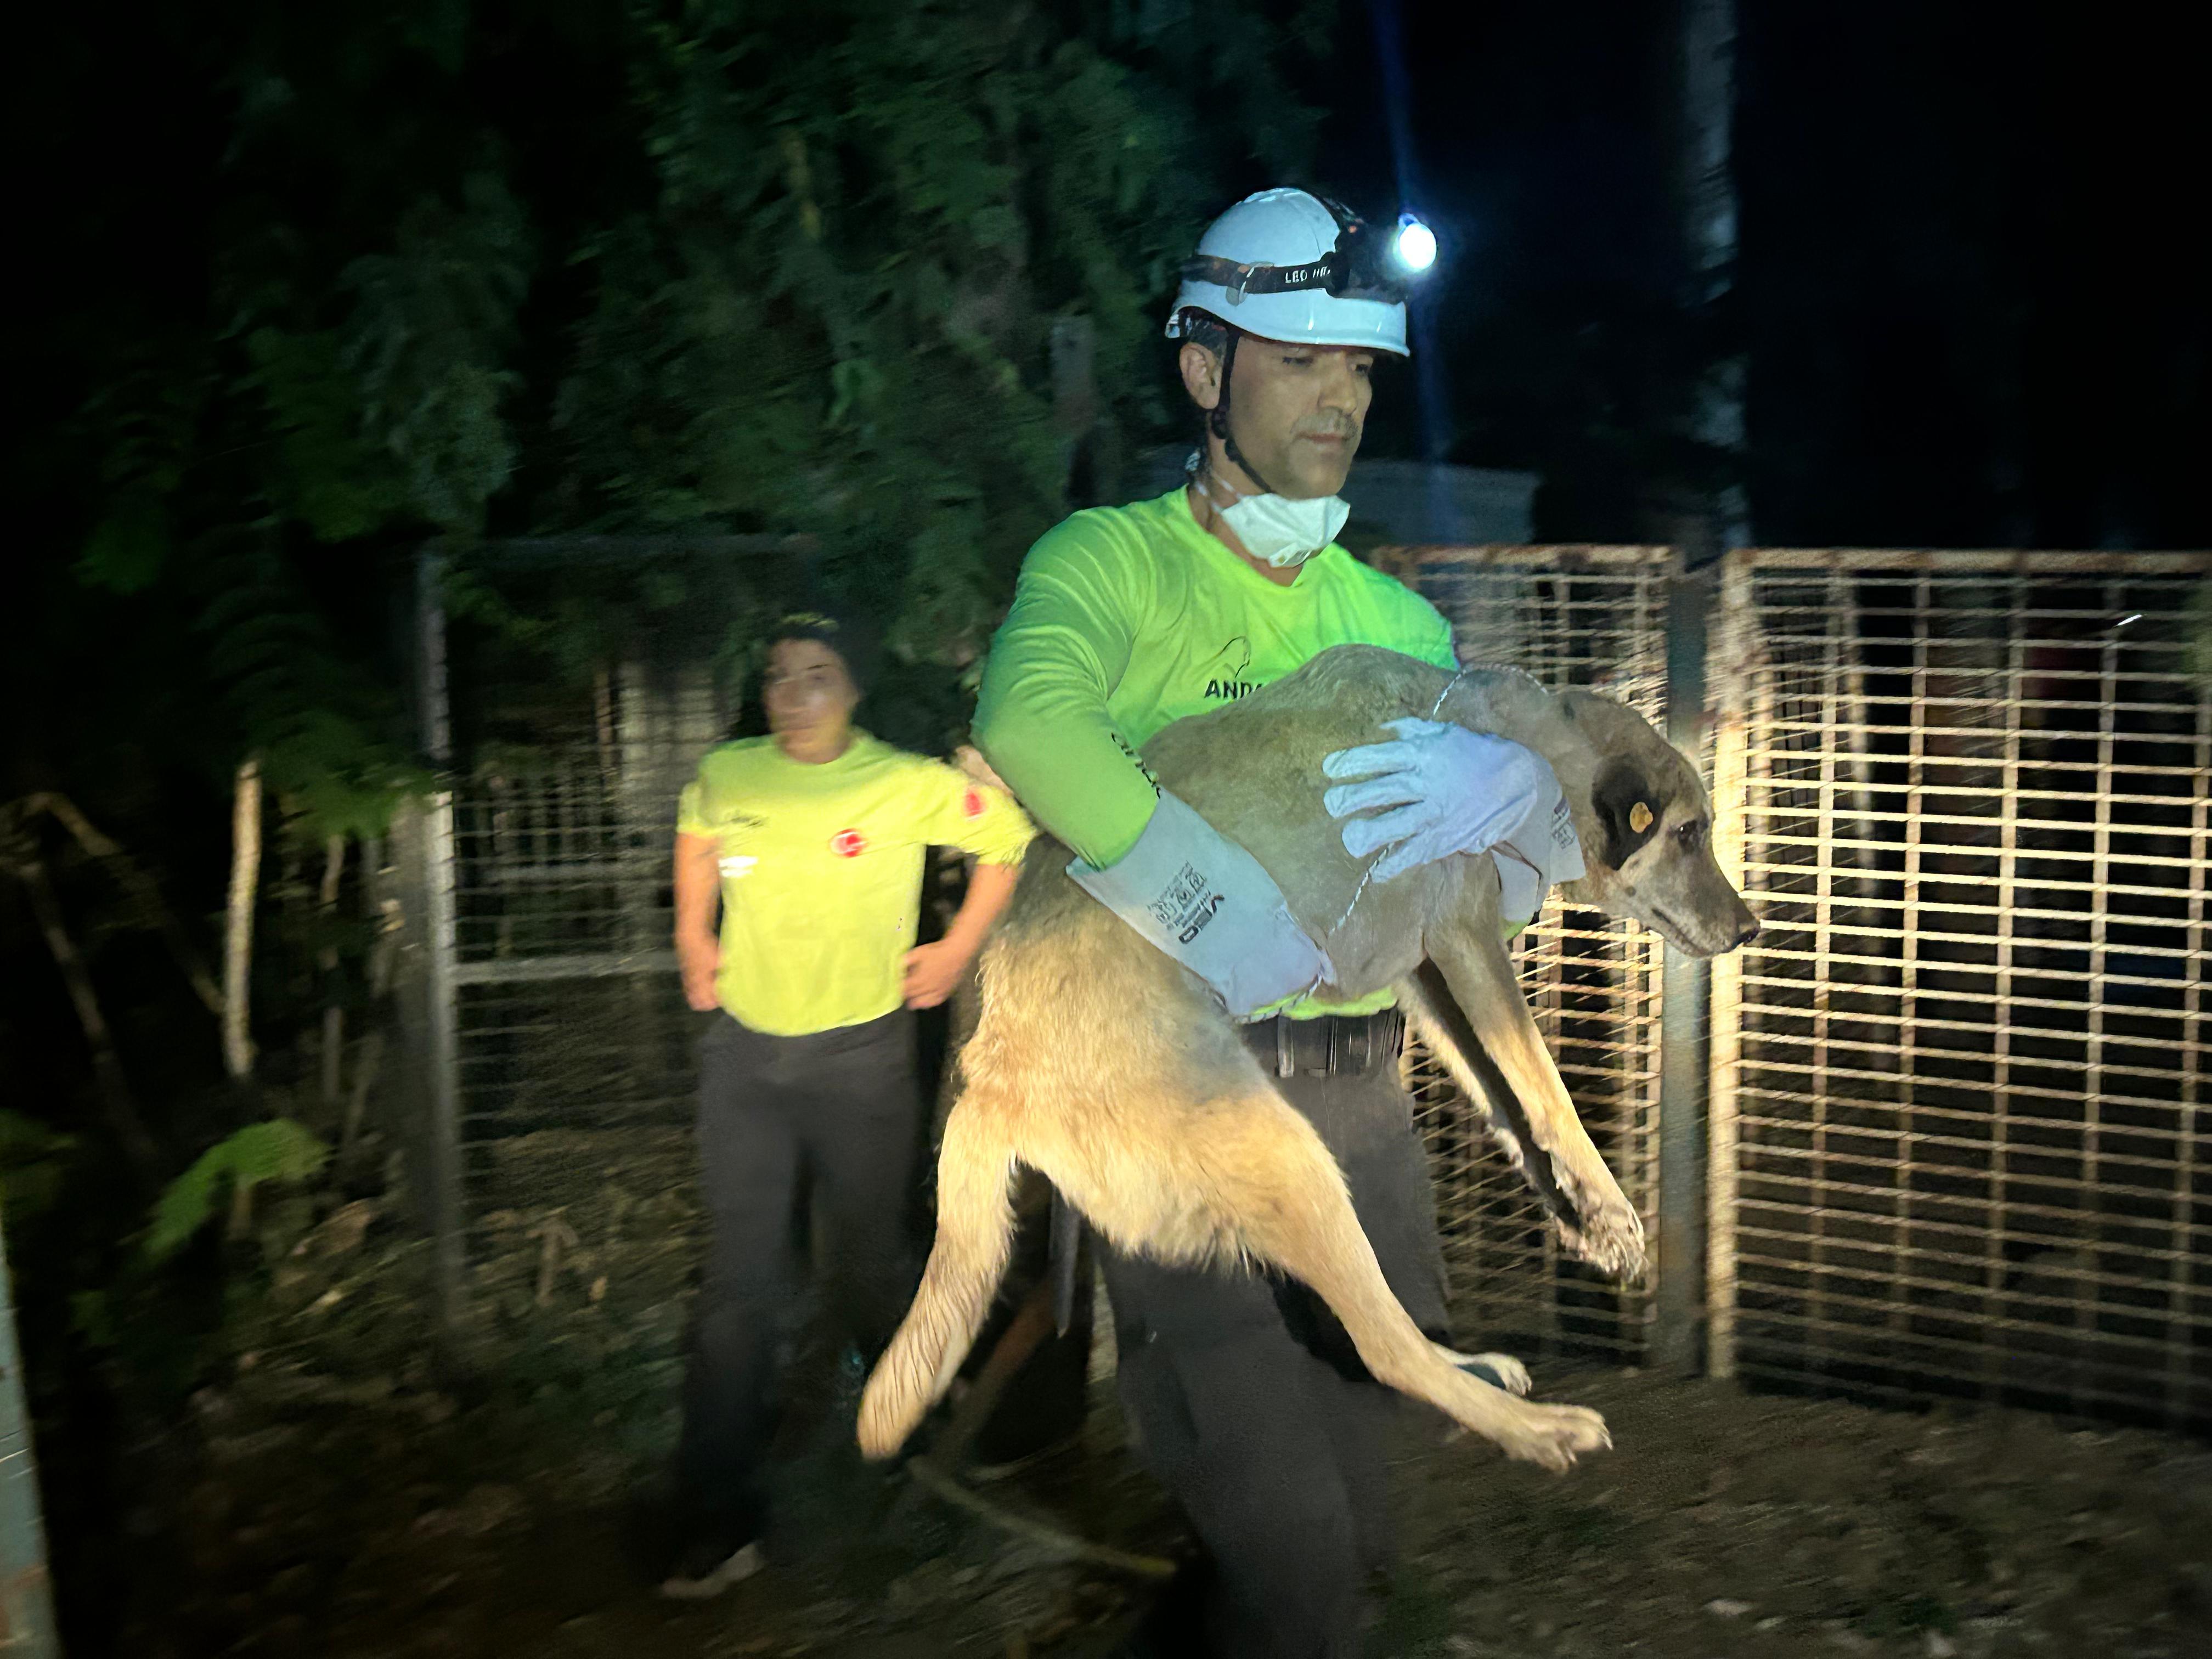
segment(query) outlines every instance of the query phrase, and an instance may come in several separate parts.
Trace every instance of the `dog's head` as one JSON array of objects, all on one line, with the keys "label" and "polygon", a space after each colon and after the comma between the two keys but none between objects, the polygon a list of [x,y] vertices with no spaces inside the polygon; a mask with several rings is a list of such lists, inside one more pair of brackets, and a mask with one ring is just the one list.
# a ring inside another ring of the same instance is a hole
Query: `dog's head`
[{"label": "dog's head", "polygon": [[1564,889],[1568,902],[1639,921],[1678,947],[1701,957],[1723,954],[1748,942],[1759,931],[1758,921],[1720,869],[1712,853],[1711,801],[1692,764],[1635,712],[1608,698],[1577,689],[1559,693],[1559,713],[1589,748],[1579,766],[1555,763],[1581,838],[1587,874]]}]

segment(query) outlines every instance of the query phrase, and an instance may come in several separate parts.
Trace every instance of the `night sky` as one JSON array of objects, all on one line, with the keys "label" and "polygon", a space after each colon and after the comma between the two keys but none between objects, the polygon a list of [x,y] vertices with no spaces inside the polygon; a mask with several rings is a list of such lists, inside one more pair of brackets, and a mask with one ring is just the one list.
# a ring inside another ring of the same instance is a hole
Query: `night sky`
[{"label": "night sky", "polygon": [[[1713,326],[1749,357],[1747,482],[1758,538],[1773,544],[2202,546],[2212,535],[2202,462],[2212,434],[2212,360],[2201,66],[2174,8],[1748,3],[1741,6],[1735,154],[1742,228],[1735,307]],[[1560,540],[1644,535],[1638,482],[1663,466],[1663,388],[1694,344],[1677,312],[1672,171],[1674,48],[1669,8],[1629,4],[1469,7],[1404,0],[1416,183],[1448,246],[1423,332],[1449,359],[1453,460],[1540,471],[1538,535]],[[1334,108],[1322,131],[1321,172],[1376,213],[1396,196],[1370,10],[1354,5],[1310,95]],[[1377,447],[1415,453],[1409,384],[1376,428]]]}]

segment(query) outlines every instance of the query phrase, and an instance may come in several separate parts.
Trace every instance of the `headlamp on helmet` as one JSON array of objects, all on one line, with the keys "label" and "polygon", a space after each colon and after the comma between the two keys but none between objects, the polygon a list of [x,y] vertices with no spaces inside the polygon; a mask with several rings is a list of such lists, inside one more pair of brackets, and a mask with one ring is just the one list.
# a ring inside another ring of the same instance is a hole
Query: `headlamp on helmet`
[{"label": "headlamp on helmet", "polygon": [[1230,304],[1240,304],[1244,296],[1320,290],[1334,298],[1370,300],[1393,306],[1405,302],[1410,284],[1425,274],[1436,259],[1435,234],[1413,214],[1401,214],[1395,228],[1382,232],[1338,203],[1317,197],[1334,218],[1340,229],[1334,247],[1318,260],[1291,265],[1239,262],[1216,255],[1198,255],[1183,262],[1180,274],[1186,283],[1213,283],[1224,289]]}]

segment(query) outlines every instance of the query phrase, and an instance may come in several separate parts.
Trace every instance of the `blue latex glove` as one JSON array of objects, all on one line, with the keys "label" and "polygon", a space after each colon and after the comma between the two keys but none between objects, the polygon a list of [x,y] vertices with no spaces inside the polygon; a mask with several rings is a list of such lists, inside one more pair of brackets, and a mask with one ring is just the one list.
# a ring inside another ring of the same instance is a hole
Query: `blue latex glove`
[{"label": "blue latex glove", "polygon": [[1344,847],[1357,859],[1388,848],[1370,872],[1379,883],[1456,853],[1480,853],[1509,838],[1524,836],[1534,820],[1541,821],[1548,840],[1552,820],[1565,812],[1559,787],[1545,760],[1521,744],[1452,724],[1409,717],[1386,723],[1397,740],[1335,751],[1322,763],[1326,776],[1365,780],[1330,788],[1323,805],[1334,818],[1387,808],[1344,823],[1341,834]]}]

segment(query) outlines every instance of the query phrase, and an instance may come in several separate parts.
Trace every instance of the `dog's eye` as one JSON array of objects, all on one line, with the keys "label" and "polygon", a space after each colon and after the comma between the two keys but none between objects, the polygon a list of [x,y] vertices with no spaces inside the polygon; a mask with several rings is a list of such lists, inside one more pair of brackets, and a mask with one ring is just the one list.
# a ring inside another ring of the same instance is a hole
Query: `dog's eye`
[{"label": "dog's eye", "polygon": [[1700,844],[1706,832],[1707,825],[1704,820],[1688,820],[1676,826],[1673,834],[1684,848],[1694,848]]}]

